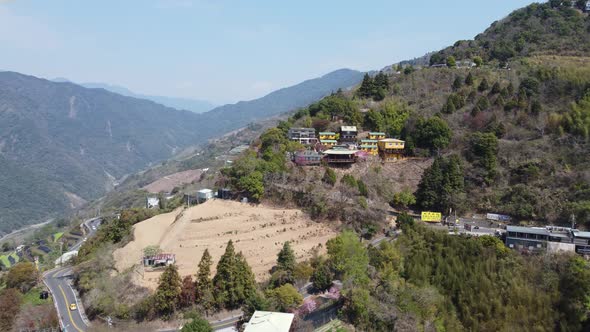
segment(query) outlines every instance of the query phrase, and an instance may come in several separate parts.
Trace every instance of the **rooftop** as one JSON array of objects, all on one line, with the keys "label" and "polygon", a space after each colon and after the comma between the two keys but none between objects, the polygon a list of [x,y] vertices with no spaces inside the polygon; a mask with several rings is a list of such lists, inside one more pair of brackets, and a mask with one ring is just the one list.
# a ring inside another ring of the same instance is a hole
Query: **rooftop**
[{"label": "rooftop", "polygon": [[361,139],[361,142],[374,143],[378,142],[378,140],[370,139]]},{"label": "rooftop", "polygon": [[341,131],[352,131],[356,132],[357,131],[357,127],[355,126],[341,126]]},{"label": "rooftop", "polygon": [[337,143],[337,141],[335,140],[327,139],[323,139],[319,141],[323,143],[325,142],[326,143]]},{"label": "rooftop", "polygon": [[203,193],[205,194],[212,193],[212,190],[210,189],[202,189],[197,192],[199,193]]},{"label": "rooftop", "polygon": [[245,324],[244,332],[288,332],[290,329],[294,318],[294,314],[290,313],[271,312],[263,311],[255,311],[251,318],[249,322]]},{"label": "rooftop", "polygon": [[387,139],[382,139],[378,141],[381,142],[392,142],[405,143],[405,141],[397,139],[389,138],[385,138]]},{"label": "rooftop", "polygon": [[530,234],[543,235],[555,237],[565,238],[569,238],[570,228],[556,227],[548,226],[544,228],[540,227],[533,227],[511,226],[507,226],[507,232],[516,232]]},{"label": "rooftop", "polygon": [[324,154],[333,155],[352,155],[356,153],[357,151],[357,150],[339,149],[332,149],[324,151]]},{"label": "rooftop", "polygon": [[335,135],[335,132],[319,132],[320,135]]},{"label": "rooftop", "polygon": [[383,132],[369,132],[369,135],[382,135],[382,136],[386,134]]},{"label": "rooftop", "polygon": [[313,128],[297,127],[295,128],[291,128],[288,130],[297,131],[315,131],[315,129]]}]

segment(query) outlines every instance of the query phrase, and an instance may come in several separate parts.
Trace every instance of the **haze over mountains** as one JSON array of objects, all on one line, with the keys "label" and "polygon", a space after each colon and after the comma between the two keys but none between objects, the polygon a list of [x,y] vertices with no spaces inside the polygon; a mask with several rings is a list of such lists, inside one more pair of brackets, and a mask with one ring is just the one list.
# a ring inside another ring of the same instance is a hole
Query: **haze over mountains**
[{"label": "haze over mountains", "polygon": [[160,104],[180,110],[186,110],[198,113],[206,112],[214,108],[215,105],[205,100],[186,98],[163,96],[156,96],[136,93],[124,87],[112,84],[89,82],[91,83],[76,83],[64,78],[56,78],[51,81],[58,82],[67,82],[77,84],[87,88],[103,89],[122,95],[142,99],[150,100]]},{"label": "haze over mountains", "polygon": [[203,143],[208,139],[242,127],[256,120],[270,117],[304,106],[340,88],[345,89],[359,83],[363,74],[357,71],[343,69],[272,93],[256,100],[223,106],[202,114],[170,108],[151,101],[121,95],[103,89],[89,88],[67,82],[55,82],[13,72],[0,72],[0,184],[3,189],[0,193],[0,234],[13,230],[21,226],[36,223],[56,212],[63,212],[100,196],[112,188],[114,179],[139,170],[154,162],[166,159],[186,147]]}]

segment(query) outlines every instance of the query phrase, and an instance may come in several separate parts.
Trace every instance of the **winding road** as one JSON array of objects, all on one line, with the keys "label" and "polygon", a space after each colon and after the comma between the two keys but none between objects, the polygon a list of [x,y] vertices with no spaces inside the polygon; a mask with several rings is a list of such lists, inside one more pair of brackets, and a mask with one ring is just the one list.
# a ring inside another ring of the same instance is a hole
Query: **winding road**
[{"label": "winding road", "polygon": [[[89,326],[89,323],[83,312],[83,308],[80,304],[80,301],[77,296],[71,285],[72,275],[72,270],[68,267],[58,268],[45,273],[43,277],[45,283],[53,295],[53,298],[63,331],[70,331],[83,332],[87,330]],[[70,310],[70,304],[76,304],[77,308],[76,310]]]},{"label": "winding road", "polygon": [[[85,332],[88,328],[90,324],[84,313],[82,304],[71,285],[72,279],[72,269],[69,267],[58,267],[43,274],[43,282],[45,283],[52,295],[60,321],[60,325],[63,331]],[[102,218],[95,218],[84,221],[83,225],[88,231],[86,236],[76,244],[70,248],[70,252],[78,250],[87,238],[93,236],[102,222]],[[70,304],[76,304],[76,310],[70,310]]]}]

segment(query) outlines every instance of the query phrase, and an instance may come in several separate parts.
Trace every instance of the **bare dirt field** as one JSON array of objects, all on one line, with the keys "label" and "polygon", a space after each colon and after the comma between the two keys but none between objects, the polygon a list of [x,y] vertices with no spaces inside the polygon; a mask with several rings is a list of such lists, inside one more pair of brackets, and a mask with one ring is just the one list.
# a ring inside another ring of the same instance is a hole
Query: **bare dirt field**
[{"label": "bare dirt field", "polygon": [[199,170],[189,170],[181,172],[174,173],[163,177],[143,187],[146,191],[153,193],[158,193],[162,191],[166,192],[170,192],[175,187],[185,184],[190,183],[200,178],[202,172],[199,168]]},{"label": "bare dirt field", "polygon": [[[276,257],[284,242],[291,241],[298,260],[310,258],[314,248],[320,245],[320,252],[325,251],[325,242],[338,233],[329,226],[311,221],[307,215],[296,209],[276,209],[261,205],[256,206],[233,201],[219,200],[212,200],[200,205],[166,214],[159,215],[137,224],[134,227],[135,240],[114,252],[117,270],[123,271],[140,263],[143,249],[150,245],[159,245],[165,253],[174,253],[181,276],[197,274],[197,266],[203,252],[207,247],[213,258],[213,271],[229,239],[233,240],[236,250],[243,253],[259,281],[269,278],[269,271],[276,262]],[[154,289],[161,272],[147,271],[139,268],[134,281],[139,285]]]}]

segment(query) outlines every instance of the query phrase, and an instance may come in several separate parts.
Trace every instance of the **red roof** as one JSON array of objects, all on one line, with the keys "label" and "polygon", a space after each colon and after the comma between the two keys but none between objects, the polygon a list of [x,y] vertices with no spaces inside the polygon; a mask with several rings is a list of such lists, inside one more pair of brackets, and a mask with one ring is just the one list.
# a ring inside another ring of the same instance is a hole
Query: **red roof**
[{"label": "red roof", "polygon": [[175,260],[175,254],[159,254],[157,255],[151,256],[145,258],[152,260],[159,260],[157,261],[166,260]]}]

